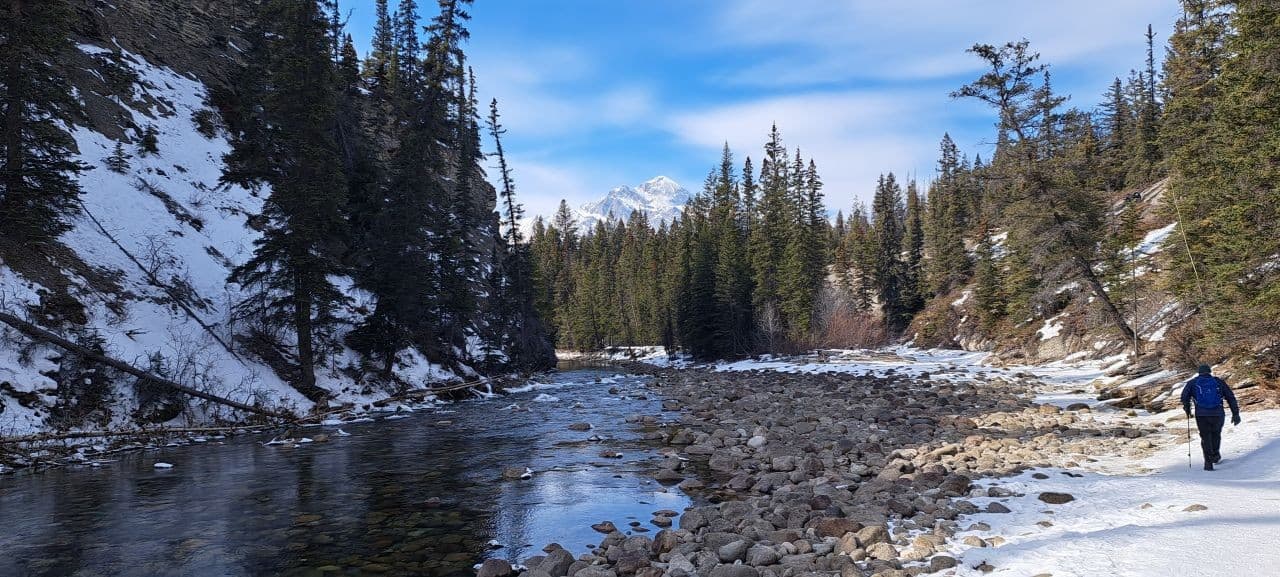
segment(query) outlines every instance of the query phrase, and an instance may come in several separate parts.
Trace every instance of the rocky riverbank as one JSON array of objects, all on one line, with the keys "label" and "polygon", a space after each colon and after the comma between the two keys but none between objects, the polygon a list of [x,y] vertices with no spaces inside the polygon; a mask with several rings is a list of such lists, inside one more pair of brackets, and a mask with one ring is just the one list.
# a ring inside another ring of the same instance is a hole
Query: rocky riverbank
[{"label": "rocky riverbank", "polygon": [[[1174,440],[1161,422],[1115,411],[1097,415],[1084,403],[1064,408],[1032,402],[1041,385],[1032,375],[982,374],[961,378],[938,375],[789,374],[776,372],[718,373],[698,370],[660,371],[653,386],[666,398],[663,415],[638,415],[634,418],[668,423],[658,434],[667,446],[656,479],[700,496],[703,504],[686,509],[674,526],[650,536],[618,531],[611,523],[597,527],[606,534],[598,547],[577,558],[554,544],[542,555],[522,560],[525,577],[790,577],[802,575],[889,576],[955,573],[957,550],[1001,545],[1002,539],[959,535],[985,526],[965,519],[971,514],[1009,512],[998,498],[1022,496],[994,484],[979,489],[973,481],[985,477],[1001,477],[1037,468],[1063,467],[1065,475],[1102,455],[1145,456]],[[490,560],[480,568],[480,577],[498,577],[514,572],[504,560]],[[1038,497],[1047,509],[1075,499],[1073,495],[1046,492]],[[981,509],[969,499],[987,502]]]}]

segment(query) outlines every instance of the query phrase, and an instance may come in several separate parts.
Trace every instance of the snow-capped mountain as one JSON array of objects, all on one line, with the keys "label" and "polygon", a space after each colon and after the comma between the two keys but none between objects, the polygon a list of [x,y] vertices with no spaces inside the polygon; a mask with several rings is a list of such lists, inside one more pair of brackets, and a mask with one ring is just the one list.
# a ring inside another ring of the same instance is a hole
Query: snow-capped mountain
[{"label": "snow-capped mountain", "polygon": [[588,231],[595,227],[597,223],[611,219],[628,220],[634,212],[639,211],[645,214],[653,226],[657,226],[661,223],[669,223],[679,216],[690,199],[690,193],[675,181],[665,176],[658,176],[635,187],[623,185],[610,190],[604,198],[583,204],[575,213],[580,231]]}]

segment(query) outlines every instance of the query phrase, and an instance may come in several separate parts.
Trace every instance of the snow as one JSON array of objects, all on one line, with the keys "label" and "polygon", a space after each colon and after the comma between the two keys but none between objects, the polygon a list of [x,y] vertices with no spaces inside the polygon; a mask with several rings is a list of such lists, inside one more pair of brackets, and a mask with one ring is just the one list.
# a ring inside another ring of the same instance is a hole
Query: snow
[{"label": "snow", "polygon": [[[230,307],[243,297],[238,286],[225,282],[231,269],[249,258],[259,233],[247,225],[248,217],[260,212],[266,192],[220,183],[224,156],[232,149],[223,134],[208,138],[199,133],[192,115],[206,110],[207,90],[201,82],[122,50],[120,61],[138,74],[132,97],[122,96],[118,102],[125,108],[122,121],[156,129],[159,154],[141,155],[134,144],[125,143],[129,166],[123,175],[109,170],[105,162],[117,142],[84,126],[68,127],[79,151],[79,160],[92,167],[79,176],[84,212],[60,241],[103,276],[116,278],[121,294],[104,293],[96,284],[69,271],[70,292],[86,307],[87,331],[101,336],[107,354],[144,367],[155,353],[163,355],[167,370],[180,381],[217,395],[284,411],[305,412],[314,405],[277,376],[269,367],[241,354],[230,353],[220,342],[233,342]],[[0,379],[21,393],[51,390],[55,382],[43,375],[59,370],[57,351],[39,345],[24,351],[28,341],[6,327],[0,329]],[[317,384],[334,392],[338,403],[365,404],[384,395],[355,386],[341,370],[358,362],[358,355],[346,349],[338,351],[317,375]],[[45,410],[26,407],[0,392],[0,435],[25,435],[45,430]],[[398,378],[420,389],[458,376],[411,350],[400,353],[395,368]],[[38,303],[44,290],[0,264],[0,307],[20,313]],[[352,297],[351,308],[334,313],[347,322],[359,321],[361,308],[371,308],[372,297],[356,289],[349,278],[332,278],[340,290]],[[195,425],[230,416],[224,408],[195,403],[169,426]],[[123,428],[136,405],[133,389],[123,382],[116,388],[115,418],[107,428]],[[174,305],[174,295],[155,285],[186,287],[180,293],[189,311]],[[79,50],[92,55],[115,51],[83,43]],[[468,339],[468,348],[478,352],[487,350],[483,343]]]},{"label": "snow", "polygon": [[1163,244],[1176,228],[1177,224],[1176,222],[1161,228],[1150,231],[1138,245],[1136,250],[1140,253],[1146,255],[1152,255],[1162,250]]},{"label": "snow", "polygon": [[1062,325],[1052,323],[1047,320],[1043,327],[1037,331],[1041,341],[1046,341],[1058,337],[1061,333]]},{"label": "snow", "polygon": [[[982,481],[981,486],[998,485],[1026,496],[1001,499],[977,498],[970,500],[980,507],[993,500],[1002,501],[1013,513],[966,516],[962,525],[979,521],[989,524],[991,531],[967,533],[985,537],[999,535],[1007,542],[996,548],[968,549],[961,545],[954,549],[962,563],[957,575],[969,576],[988,575],[974,568],[985,561],[996,568],[990,575],[1025,576],[1051,572],[1055,577],[1138,576],[1261,575],[1258,569],[1280,567],[1280,549],[1265,544],[1280,532],[1280,410],[1245,413],[1241,426],[1225,428],[1223,438],[1224,461],[1212,472],[1202,471],[1198,445],[1194,446],[1189,469],[1186,444],[1176,444],[1136,463],[1125,459],[1105,460],[1098,468],[1076,479],[1052,470],[1039,470],[1050,475],[1048,480],[1033,480],[1031,470],[1017,477]],[[1061,506],[1047,506],[1035,497],[1044,490],[1074,494],[1076,500]],[[1182,422],[1169,425],[1178,438],[1183,434]],[[1186,511],[1192,504],[1207,507],[1204,511]],[[1049,528],[1036,524],[1051,519]]]},{"label": "snow", "polygon": [[973,294],[971,290],[965,290],[959,298],[951,303],[951,307],[961,307]]},{"label": "snow", "polygon": [[645,214],[652,225],[657,226],[661,223],[669,224],[680,215],[691,197],[689,192],[673,180],[664,176],[658,176],[634,188],[624,185],[610,190],[604,198],[584,204],[574,212],[580,232],[588,232],[594,228],[598,222],[607,221],[611,219],[626,220],[635,212],[639,211]]},{"label": "snow", "polygon": [[559,402],[560,398],[545,393],[541,393],[531,400],[535,402]]},{"label": "snow", "polygon": [[[961,518],[961,528],[983,521],[991,530],[961,531],[946,552],[961,561],[954,574],[969,577],[988,575],[1018,577],[1046,574],[1061,577],[1125,576],[1134,577],[1179,577],[1229,575],[1260,575],[1259,568],[1280,566],[1280,549],[1267,544],[1280,532],[1280,410],[1247,412],[1240,427],[1227,427],[1223,436],[1224,462],[1213,472],[1202,471],[1198,443],[1192,440],[1191,469],[1188,465],[1185,422],[1180,415],[1138,413],[1137,417],[1104,408],[1096,409],[1088,418],[1118,426],[1159,430],[1166,447],[1143,459],[1122,455],[1093,455],[1067,476],[1062,469],[1034,469],[1013,477],[983,479],[968,500],[982,509],[997,500],[1013,511],[1006,514],[979,513]],[[1091,382],[1117,384],[1118,378],[1104,376],[1128,361],[1124,354],[1090,361],[1063,361],[1037,366],[990,367],[985,353],[897,348],[890,351],[826,351],[830,362],[812,362],[806,358],[755,360],[716,364],[716,370],[770,370],[788,372],[907,373],[941,369],[951,372],[942,376],[955,379],[985,373],[990,377],[1024,372],[1033,374],[1044,384],[1035,402],[1065,406],[1079,401],[1098,408]],[[1003,545],[973,549],[960,541],[967,535],[1004,538]],[[1076,497],[1066,505],[1047,505],[1036,498],[1045,491],[1064,492]],[[1161,371],[1119,385],[1133,386],[1178,376],[1175,372]],[[988,487],[999,486],[1023,496],[1000,498],[986,497]],[[977,569],[983,562],[995,568],[990,574]],[[1204,511],[1186,511],[1192,504],[1207,507]],[[1036,472],[1048,474],[1046,481],[1032,478]]]},{"label": "snow", "polygon": [[153,464],[153,468],[158,469],[169,469],[174,468],[172,464],[164,462],[157,462]]}]

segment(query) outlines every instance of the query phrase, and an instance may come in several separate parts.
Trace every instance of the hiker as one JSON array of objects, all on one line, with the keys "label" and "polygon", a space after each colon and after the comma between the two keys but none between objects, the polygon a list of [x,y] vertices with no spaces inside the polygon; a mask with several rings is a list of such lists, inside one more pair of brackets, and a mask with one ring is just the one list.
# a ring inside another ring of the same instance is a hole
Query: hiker
[{"label": "hiker", "polygon": [[1241,422],[1237,400],[1233,392],[1223,380],[1211,374],[1211,367],[1205,363],[1198,367],[1198,374],[1185,385],[1181,397],[1184,411],[1189,419],[1192,415],[1191,402],[1195,401],[1195,417],[1204,457],[1204,471],[1214,471],[1213,465],[1222,460],[1220,455],[1221,433],[1225,423],[1225,413],[1222,405],[1225,398],[1232,412],[1232,424],[1237,425]]}]

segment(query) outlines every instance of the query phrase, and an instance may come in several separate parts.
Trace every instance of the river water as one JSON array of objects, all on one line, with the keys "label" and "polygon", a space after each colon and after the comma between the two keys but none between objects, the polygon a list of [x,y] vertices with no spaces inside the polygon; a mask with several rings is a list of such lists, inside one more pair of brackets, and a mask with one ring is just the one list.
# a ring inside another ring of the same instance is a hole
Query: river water
[{"label": "river water", "polygon": [[[597,368],[564,371],[542,379],[548,388],[417,411],[405,418],[341,425],[350,436],[338,437],[336,427],[306,428],[303,435],[330,434],[330,441],[296,446],[263,446],[270,436],[243,437],[199,446],[167,448],[129,454],[99,468],[77,467],[0,478],[0,576],[189,576],[474,575],[473,565],[488,556],[522,560],[553,541],[578,554],[601,539],[588,525],[610,519],[621,529],[657,531],[649,522],[656,509],[682,510],[690,502],[678,489],[661,487],[647,476],[658,456],[640,425],[624,423],[628,414],[660,415],[660,399],[644,387],[647,377],[615,375],[614,370]],[[523,465],[535,470],[531,480],[501,480],[503,468]],[[569,423],[592,422],[591,432],[570,431]],[[600,457],[605,449],[623,452],[621,460]],[[156,462],[172,463],[172,469],[154,469]]]}]

